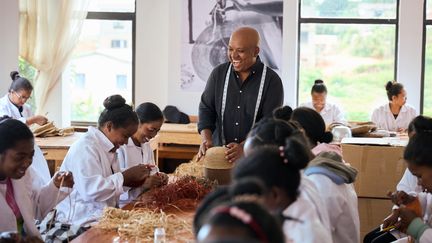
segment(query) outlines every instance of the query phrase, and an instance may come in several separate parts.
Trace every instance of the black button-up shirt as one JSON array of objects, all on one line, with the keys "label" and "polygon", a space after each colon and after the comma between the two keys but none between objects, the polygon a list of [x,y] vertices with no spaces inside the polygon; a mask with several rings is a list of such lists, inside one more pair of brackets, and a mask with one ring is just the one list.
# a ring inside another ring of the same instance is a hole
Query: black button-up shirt
[{"label": "black button-up shirt", "polygon": [[[256,62],[251,68],[250,76],[243,82],[232,67],[229,79],[224,117],[224,133],[226,144],[233,142],[240,143],[245,139],[252,126],[261,78],[264,65],[258,57]],[[201,97],[201,101],[199,107],[199,114],[198,131],[200,132],[204,129],[210,129],[213,134],[213,144],[216,146],[222,146],[221,127],[221,113],[224,83],[230,62],[217,66],[212,72],[208,80],[204,91]],[[260,106],[257,113],[256,122],[266,116],[271,116],[274,109],[283,105],[283,88],[281,80],[277,73],[267,67],[267,71]]]}]

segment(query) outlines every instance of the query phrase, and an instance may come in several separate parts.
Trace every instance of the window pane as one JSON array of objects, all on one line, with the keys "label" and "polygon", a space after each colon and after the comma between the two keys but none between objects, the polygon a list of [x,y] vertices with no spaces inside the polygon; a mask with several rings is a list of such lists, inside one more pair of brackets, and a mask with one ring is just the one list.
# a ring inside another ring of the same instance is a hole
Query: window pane
[{"label": "window pane", "polygon": [[89,4],[89,11],[92,12],[135,12],[135,0],[91,0]]},{"label": "window pane", "polygon": [[424,73],[425,71],[424,78],[424,94],[423,114],[427,115],[428,116],[432,116],[432,26],[427,26],[425,51],[425,68]]},{"label": "window pane", "polygon": [[329,18],[357,18],[380,19],[396,19],[397,0],[301,0],[301,18],[318,18],[322,17]]},{"label": "window pane", "polygon": [[315,79],[323,79],[328,89],[328,101],[337,103],[344,109],[348,120],[355,121],[364,121],[370,119],[371,108],[386,102],[386,95],[384,86],[387,81],[393,79],[394,75],[395,45],[395,25],[355,25],[321,24],[301,24],[299,90],[299,104],[306,102],[311,100],[310,91]]},{"label": "window pane", "polygon": [[[96,122],[103,107],[103,100],[107,97],[114,94],[119,94],[123,96],[129,104],[132,99],[132,51],[131,47],[132,35],[132,21],[92,20],[86,20],[84,24],[79,43],[74,51],[74,55],[69,65],[69,70],[71,74],[71,90],[70,94],[71,108],[71,121],[77,121]],[[121,24],[124,28],[115,28]],[[119,44],[114,46],[114,42]]]},{"label": "window pane", "polygon": [[426,17],[428,20],[432,19],[432,0],[425,0],[427,1],[426,12]]}]

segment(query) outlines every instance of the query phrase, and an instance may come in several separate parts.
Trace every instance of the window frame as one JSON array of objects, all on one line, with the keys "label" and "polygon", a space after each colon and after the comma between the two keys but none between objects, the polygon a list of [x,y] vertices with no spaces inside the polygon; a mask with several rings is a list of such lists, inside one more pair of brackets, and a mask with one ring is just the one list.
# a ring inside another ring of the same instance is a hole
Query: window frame
[{"label": "window frame", "polygon": [[422,47],[422,51],[421,72],[421,81],[420,104],[420,113],[418,114],[423,114],[424,110],[424,103],[425,99],[424,95],[425,83],[425,67],[426,61],[425,63],[426,53],[426,47],[427,31],[427,27],[430,26],[432,27],[432,17],[431,19],[427,19],[427,2],[431,0],[425,0],[423,4],[423,26]]},{"label": "window frame", "polygon": [[[135,8],[134,6],[135,12],[103,12],[89,11],[87,14],[86,20],[116,20],[131,21],[132,25],[132,47],[131,45],[132,51],[132,73],[131,77],[132,81],[132,103],[135,104],[135,81],[136,47],[136,0],[134,2]],[[77,121],[71,120],[71,126],[97,126],[97,122]]]},{"label": "window frame", "polygon": [[302,17],[301,13],[302,9],[302,0],[298,0],[298,5],[297,38],[298,47],[297,50],[297,62],[298,64],[296,68],[297,75],[296,76],[297,87],[296,94],[296,102],[297,106],[299,105],[300,93],[300,76],[301,54],[300,56],[301,50],[301,24],[335,24],[346,25],[351,24],[358,25],[364,24],[373,25],[371,24],[380,25],[395,25],[395,45],[394,70],[393,79],[397,80],[398,49],[399,37],[399,22],[400,4],[400,0],[396,0],[396,15],[394,19],[387,19],[383,18],[379,19],[369,18],[347,18],[325,17],[319,18],[313,17]]}]

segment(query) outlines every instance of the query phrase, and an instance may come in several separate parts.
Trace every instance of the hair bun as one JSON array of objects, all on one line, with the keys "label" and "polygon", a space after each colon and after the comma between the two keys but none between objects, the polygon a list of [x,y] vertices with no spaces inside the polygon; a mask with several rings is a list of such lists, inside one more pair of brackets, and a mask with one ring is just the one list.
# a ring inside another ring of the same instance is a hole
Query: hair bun
[{"label": "hair bun", "polygon": [[392,87],[395,82],[396,81],[388,81],[386,85],[385,86],[385,87],[387,91],[391,90]]},{"label": "hair bun", "polygon": [[17,71],[12,71],[10,74],[10,76],[12,80],[13,81],[14,81],[20,77],[19,72]]},{"label": "hair bun", "polygon": [[303,143],[299,141],[299,139],[294,136],[295,137],[288,137],[286,140],[286,144],[284,148],[284,156],[288,161],[288,165],[292,166],[292,167],[300,170],[306,168],[307,164],[308,164],[310,159],[309,157],[309,153],[306,147]]},{"label": "hair bun", "polygon": [[324,81],[320,79],[318,79],[314,81],[314,84],[324,84]]},{"label": "hair bun", "polygon": [[289,106],[285,106],[278,108],[273,111],[273,117],[277,119],[281,119],[286,121],[290,120],[292,112],[293,112],[292,108]]},{"label": "hair bun", "polygon": [[126,100],[120,95],[113,95],[106,98],[103,103],[104,107],[108,110],[110,110],[122,107],[123,106],[126,104]]},{"label": "hair bun", "polygon": [[324,143],[328,143],[332,142],[333,138],[333,134],[330,132],[325,132],[321,138],[319,142]]}]

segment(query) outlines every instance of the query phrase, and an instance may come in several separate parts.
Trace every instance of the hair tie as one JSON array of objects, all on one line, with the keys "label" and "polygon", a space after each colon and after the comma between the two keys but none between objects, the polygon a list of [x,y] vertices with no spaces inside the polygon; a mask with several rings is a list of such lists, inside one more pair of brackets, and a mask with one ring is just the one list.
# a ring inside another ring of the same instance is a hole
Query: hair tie
[{"label": "hair tie", "polygon": [[227,207],[217,208],[215,212],[218,213],[224,213],[228,214],[232,217],[239,220],[246,225],[248,225],[257,235],[261,242],[265,242],[265,243],[269,242],[267,237],[260,226],[253,218],[249,213],[242,209],[235,206],[231,207]]},{"label": "hair tie", "polygon": [[285,156],[284,147],[282,146],[279,147],[279,152],[280,152],[279,154],[281,158],[282,158],[284,163],[287,164],[288,164],[288,160]]}]

